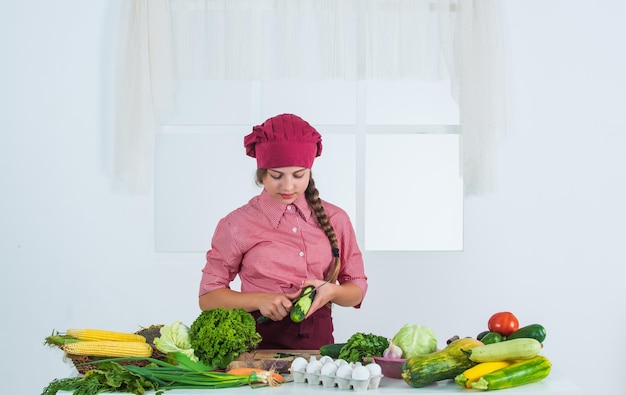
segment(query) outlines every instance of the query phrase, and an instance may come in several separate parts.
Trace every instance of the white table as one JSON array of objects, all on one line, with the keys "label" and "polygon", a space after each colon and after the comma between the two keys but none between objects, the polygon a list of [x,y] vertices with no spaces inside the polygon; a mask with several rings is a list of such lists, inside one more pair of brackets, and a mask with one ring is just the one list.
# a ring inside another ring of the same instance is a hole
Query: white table
[{"label": "white table", "polygon": [[[348,395],[358,394],[369,395],[387,395],[398,394],[403,395],[416,394],[423,395],[438,394],[458,394],[462,393],[469,394],[492,394],[503,395],[507,394],[524,395],[582,395],[581,391],[568,379],[553,371],[547,378],[539,382],[497,391],[482,391],[465,389],[457,385],[451,380],[443,381],[421,388],[410,387],[403,379],[394,379],[383,377],[377,389],[369,389],[364,391],[342,390],[337,387],[327,388],[321,385],[302,383],[289,382],[276,387],[264,387],[252,389],[246,386],[235,388],[195,390],[176,390],[166,391],[166,395],[203,395],[207,394],[224,395]],[[70,392],[58,391],[59,395],[70,395]],[[154,394],[154,392],[149,392],[145,394]]]}]

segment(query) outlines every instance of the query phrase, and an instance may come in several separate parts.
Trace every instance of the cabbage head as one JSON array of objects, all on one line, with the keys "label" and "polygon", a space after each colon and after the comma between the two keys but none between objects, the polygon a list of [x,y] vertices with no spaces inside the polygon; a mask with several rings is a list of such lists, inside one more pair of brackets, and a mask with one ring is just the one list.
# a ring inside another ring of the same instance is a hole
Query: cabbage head
[{"label": "cabbage head", "polygon": [[180,321],[175,321],[170,325],[164,325],[160,330],[161,336],[152,340],[158,350],[164,353],[169,353],[178,352],[184,354],[193,361],[198,361],[198,359],[194,352],[189,336],[189,328]]},{"label": "cabbage head", "polygon": [[432,330],[428,327],[416,324],[405,324],[394,336],[392,339],[393,343],[402,349],[402,357],[407,359],[416,356],[428,354],[436,351],[437,347],[437,340]]}]

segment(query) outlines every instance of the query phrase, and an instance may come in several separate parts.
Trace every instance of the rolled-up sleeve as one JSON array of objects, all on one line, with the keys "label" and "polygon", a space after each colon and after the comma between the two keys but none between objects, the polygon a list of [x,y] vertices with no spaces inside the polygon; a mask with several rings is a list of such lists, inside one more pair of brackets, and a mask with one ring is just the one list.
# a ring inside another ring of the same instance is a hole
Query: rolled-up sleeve
[{"label": "rolled-up sleeve", "polygon": [[202,272],[199,293],[200,296],[216,289],[225,288],[230,288],[230,284],[236,276],[239,270],[243,254],[238,250],[228,218],[223,218],[218,224],[212,239],[211,248],[206,254],[206,262]]}]

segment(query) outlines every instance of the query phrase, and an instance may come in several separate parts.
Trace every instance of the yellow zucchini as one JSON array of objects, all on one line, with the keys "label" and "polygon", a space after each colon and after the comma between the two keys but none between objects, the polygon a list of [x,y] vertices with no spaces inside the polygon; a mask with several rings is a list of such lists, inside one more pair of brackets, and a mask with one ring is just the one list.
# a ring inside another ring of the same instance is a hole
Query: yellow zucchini
[{"label": "yellow zucchini", "polygon": [[515,362],[509,366],[485,375],[472,384],[471,387],[478,390],[496,390],[514,387],[535,382],[542,380],[548,376],[551,370],[551,362],[544,356],[539,355],[530,359]]},{"label": "yellow zucchini", "polygon": [[483,362],[514,360],[529,359],[534,357],[539,354],[542,349],[542,344],[534,338],[519,338],[496,343],[488,344],[463,351],[471,360],[478,363]]},{"label": "yellow zucchini", "polygon": [[463,386],[467,388],[472,388],[471,384],[479,379],[483,376],[487,374],[511,365],[514,362],[510,361],[496,361],[492,362],[484,362],[474,366],[466,370],[462,373],[456,376],[454,380],[457,385]]}]

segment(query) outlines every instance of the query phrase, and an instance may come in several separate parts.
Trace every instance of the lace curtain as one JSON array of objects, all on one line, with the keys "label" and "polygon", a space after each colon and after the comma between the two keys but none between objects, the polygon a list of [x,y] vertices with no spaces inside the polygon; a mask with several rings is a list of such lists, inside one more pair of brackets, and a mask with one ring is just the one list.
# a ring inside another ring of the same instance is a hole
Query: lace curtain
[{"label": "lace curtain", "polygon": [[499,0],[145,0],[122,1],[118,47],[116,107],[116,146],[115,175],[133,191],[146,191],[150,186],[155,133],[159,131],[158,116],[171,110],[176,78],[237,79],[244,80],[289,79],[321,80],[326,79],[364,80],[373,79],[451,79],[452,93],[459,104],[462,135],[464,184],[467,195],[487,193],[493,189],[494,147],[504,128],[504,85]]}]

